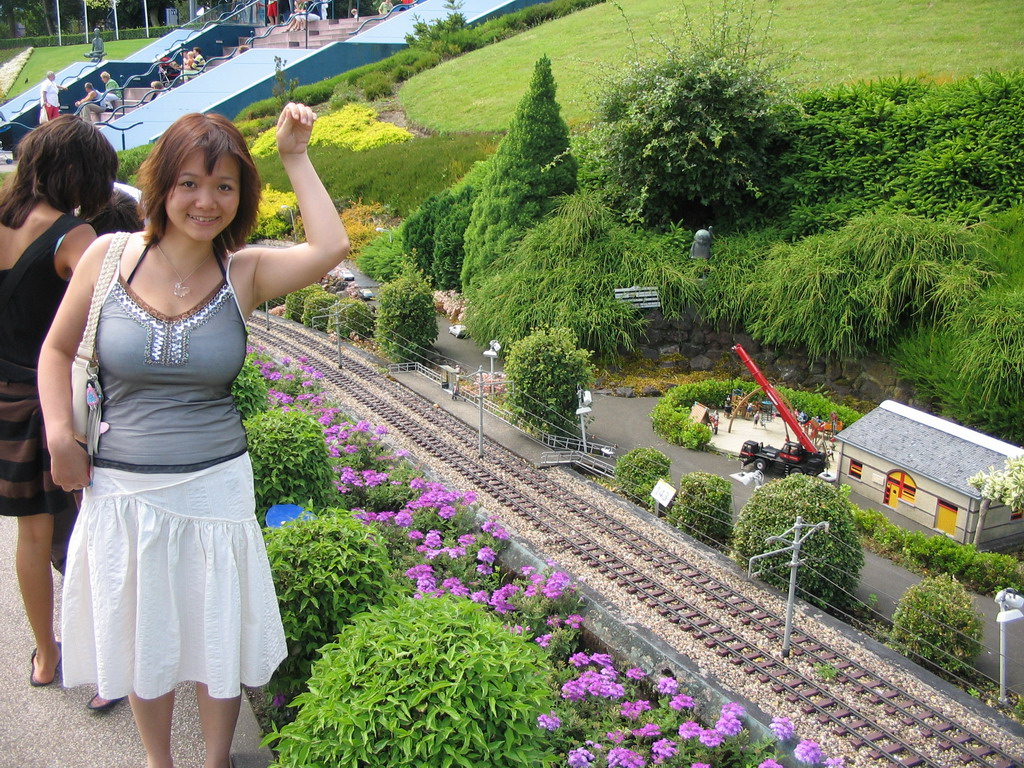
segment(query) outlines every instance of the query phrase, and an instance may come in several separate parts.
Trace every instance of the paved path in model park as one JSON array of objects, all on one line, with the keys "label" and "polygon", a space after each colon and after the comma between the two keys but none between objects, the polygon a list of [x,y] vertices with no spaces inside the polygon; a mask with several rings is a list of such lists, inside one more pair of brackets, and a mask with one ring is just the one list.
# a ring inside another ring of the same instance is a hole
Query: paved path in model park
[{"label": "paved path in model park", "polygon": [[[607,392],[595,391],[587,437],[599,443],[615,445],[619,456],[636,447],[649,445],[665,453],[672,461],[670,476],[674,478],[693,471],[704,471],[725,477],[742,469],[736,457],[743,442],[750,438],[780,447],[785,440],[784,423],[777,417],[765,428],[739,418],[734,421],[731,433],[727,433],[727,422],[723,421],[713,442],[720,453],[699,453],[668,443],[654,432],[649,415],[658,398],[619,397]],[[896,604],[907,589],[922,578],[873,553],[865,551],[865,562],[856,596],[890,619]],[[974,607],[983,614],[984,630],[983,648],[974,665],[988,678],[999,680],[999,631],[995,618],[999,609],[992,598],[975,595]],[[449,323],[443,318],[438,318],[438,340],[433,344],[440,354],[457,361],[464,371],[476,371],[482,364],[487,371],[489,363],[478,346],[469,338],[457,339],[448,332]],[[1024,696],[1024,619],[1006,626],[1007,689]],[[455,401],[421,376],[403,373],[399,380],[424,396],[457,413],[471,425],[479,422],[472,405]],[[486,414],[485,433],[519,454],[536,461],[545,448]],[[734,513],[739,511],[755,489],[734,481],[733,488]],[[863,496],[851,493],[851,501],[861,507],[877,509],[893,519],[893,510]],[[934,533],[910,521],[900,519],[898,524],[928,533]]]}]

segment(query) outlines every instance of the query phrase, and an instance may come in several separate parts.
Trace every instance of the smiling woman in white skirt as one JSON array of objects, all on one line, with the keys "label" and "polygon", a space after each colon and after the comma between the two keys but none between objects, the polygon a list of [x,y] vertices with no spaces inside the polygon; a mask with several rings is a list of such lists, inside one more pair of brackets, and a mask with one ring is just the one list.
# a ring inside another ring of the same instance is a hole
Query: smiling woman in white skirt
[{"label": "smiling woman in white skirt", "polygon": [[[228,120],[213,114],[184,115],[167,130],[139,171],[147,223],[144,232],[100,238],[83,256],[42,350],[39,379],[54,481],[67,490],[84,489],[83,507],[70,544],[63,602],[63,678],[66,686],[95,682],[105,699],[128,695],[150,768],[172,767],[170,738],[175,686],[195,680],[208,768],[227,768],[242,686],[265,684],[287,651],[261,531],[255,517],[252,473],[241,422],[229,392],[245,356],[245,318],[262,302],[315,282],[347,255],[349,238],[306,153],[315,115],[304,105],[288,104],[276,127],[279,154],[298,199],[308,241],[285,249],[242,248],[255,224],[261,184],[242,136]],[[70,367],[85,328],[93,289],[107,250],[120,251],[120,272],[103,299],[96,341],[104,393],[103,428],[93,466],[72,433]]]}]

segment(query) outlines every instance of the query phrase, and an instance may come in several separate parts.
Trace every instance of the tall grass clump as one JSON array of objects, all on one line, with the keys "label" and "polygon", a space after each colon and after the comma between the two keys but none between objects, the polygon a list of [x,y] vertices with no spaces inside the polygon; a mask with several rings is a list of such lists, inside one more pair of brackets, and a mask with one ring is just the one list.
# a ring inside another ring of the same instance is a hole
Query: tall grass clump
[{"label": "tall grass clump", "polygon": [[956,224],[896,214],[876,214],[859,217],[839,230],[808,237],[793,245],[776,244],[756,271],[753,280],[743,287],[746,330],[764,343],[781,347],[804,348],[813,356],[848,356],[888,345],[901,333],[924,323],[933,323],[974,299],[991,278],[990,263],[973,232]]},{"label": "tall grass clump", "polygon": [[700,286],[692,267],[658,236],[646,236],[617,222],[613,212],[602,202],[600,192],[587,191],[560,198],[552,215],[528,232],[516,248],[486,271],[470,299],[467,326],[474,339],[499,338],[510,343],[523,338],[539,326],[570,327],[582,346],[601,358],[613,358],[624,351],[633,350],[646,322],[639,310],[614,298],[614,288],[636,286],[659,286],[663,313],[670,317],[680,315],[687,302],[697,296]]}]

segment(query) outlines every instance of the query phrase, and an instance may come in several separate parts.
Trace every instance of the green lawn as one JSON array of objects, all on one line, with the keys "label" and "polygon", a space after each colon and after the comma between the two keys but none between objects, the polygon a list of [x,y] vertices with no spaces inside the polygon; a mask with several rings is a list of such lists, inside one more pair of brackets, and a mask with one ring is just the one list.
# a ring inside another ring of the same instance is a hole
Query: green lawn
[{"label": "green lawn", "polygon": [[[797,85],[832,83],[894,75],[921,75],[944,81],[992,69],[1006,70],[1024,67],[1024,17],[1019,0],[780,0],[776,6],[773,41],[795,58],[787,74]],[[641,58],[659,54],[658,40],[670,40],[680,27],[681,6],[672,0],[620,0],[597,6],[472,53],[414,77],[401,88],[399,97],[410,119],[439,131],[504,130],[516,103],[525,92],[535,61],[545,53],[551,58],[563,114],[570,124],[586,121],[592,115],[593,91],[605,71],[620,66],[634,54],[634,39]],[[699,8],[720,7],[720,0],[701,0],[688,4],[695,16]]]},{"label": "green lawn", "polygon": [[[64,67],[72,63],[88,61],[83,56],[91,50],[91,44],[66,45],[35,48],[27,63],[7,96],[12,97],[21,93],[27,88],[42,81],[48,71],[59,71]],[[113,41],[105,43],[105,49],[108,59],[113,60],[123,59],[148,44],[152,40],[146,39]],[[81,36],[75,36],[78,40]]]}]

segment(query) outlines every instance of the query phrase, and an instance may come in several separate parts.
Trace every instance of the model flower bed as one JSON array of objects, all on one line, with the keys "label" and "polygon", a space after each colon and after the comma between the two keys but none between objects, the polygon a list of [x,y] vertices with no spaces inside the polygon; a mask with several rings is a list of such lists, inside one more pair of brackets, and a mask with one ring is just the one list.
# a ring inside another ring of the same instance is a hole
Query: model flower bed
[{"label": "model flower bed", "polygon": [[[407,453],[386,446],[387,428],[349,420],[322,392],[318,373],[303,360],[275,362],[260,351],[252,358],[269,384],[268,408],[302,416],[319,426],[336,474],[329,504],[315,505],[314,516],[266,533],[291,654],[270,686],[277,725],[267,739],[278,751],[276,766],[294,768],[327,765],[404,766],[468,766],[555,765],[636,768],[649,765],[781,768],[780,753],[790,753],[796,734],[788,718],[776,717],[770,728],[779,741],[753,738],[744,723],[744,707],[732,701],[710,712],[703,695],[671,677],[635,667],[624,668],[609,654],[581,645],[581,602],[568,576],[553,563],[543,570],[526,567],[512,573],[501,568],[501,552],[510,538],[498,519],[478,517],[472,493],[459,493],[426,479],[406,461]],[[841,758],[826,759],[816,742],[799,741],[791,753],[802,764],[842,766]],[[250,418],[251,442],[270,440]]]}]

